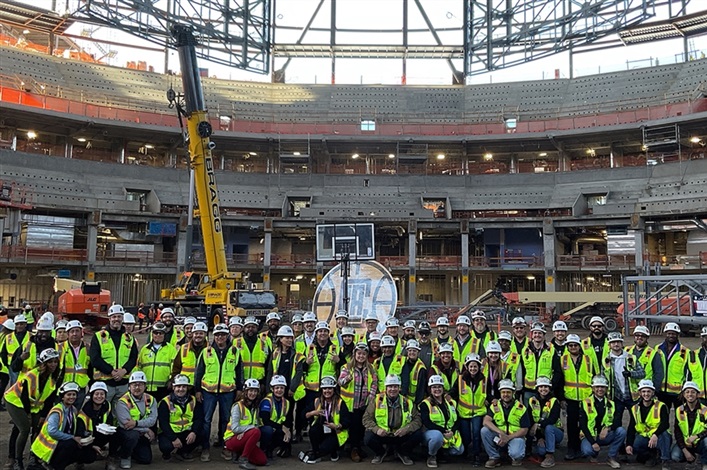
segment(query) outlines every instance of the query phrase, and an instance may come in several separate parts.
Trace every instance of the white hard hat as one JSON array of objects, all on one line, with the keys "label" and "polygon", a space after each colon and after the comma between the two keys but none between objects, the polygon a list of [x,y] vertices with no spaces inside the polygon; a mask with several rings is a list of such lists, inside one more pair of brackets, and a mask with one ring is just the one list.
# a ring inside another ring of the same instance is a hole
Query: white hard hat
[{"label": "white hard hat", "polygon": [[251,378],[246,380],[245,379],[244,388],[245,390],[252,389],[260,389],[260,385],[258,380],[256,379]]},{"label": "white hard hat", "polygon": [[92,393],[98,390],[101,390],[108,394],[108,389],[106,384],[105,383],[101,381],[97,381],[92,384],[89,390],[89,393]]},{"label": "white hard hat", "polygon": [[701,336],[707,336],[707,326],[703,326],[701,332]]},{"label": "white hard hat", "polygon": [[67,331],[72,329],[77,328],[83,329],[83,327],[80,321],[76,320],[72,320],[68,322],[67,327]]},{"label": "white hard hat", "polygon": [[485,321],[486,317],[483,311],[476,309],[472,314],[472,319],[483,318]]},{"label": "white hard hat", "polygon": [[388,387],[389,386],[401,386],[401,380],[400,376],[396,375],[389,375],[385,377],[384,386]]},{"label": "white hard hat", "polygon": [[336,379],[334,377],[328,376],[324,376],[326,377],[322,377],[321,381],[320,386],[321,389],[328,388],[335,388],[337,385]]},{"label": "white hard hat", "polygon": [[313,312],[306,312],[303,317],[303,322],[316,322],[317,320],[316,314]]},{"label": "white hard hat", "polygon": [[345,326],[341,328],[341,336],[355,336],[355,331],[353,327],[347,326]]},{"label": "white hard hat", "polygon": [[681,392],[682,391],[683,392],[687,389],[693,389],[699,393],[700,391],[699,385],[696,382],[692,381],[688,381],[683,384]]},{"label": "white hard hat", "polygon": [[469,363],[470,362],[476,362],[480,364],[481,364],[481,359],[478,353],[468,353],[465,359],[465,365]]},{"label": "white hard hat", "polygon": [[634,328],[633,335],[639,334],[644,335],[648,337],[650,337],[650,331],[646,326],[642,325],[639,325]]},{"label": "white hard hat", "polygon": [[386,328],[391,327],[398,327],[399,325],[398,319],[393,317],[389,317],[385,322],[385,326]]},{"label": "white hard hat", "polygon": [[673,322],[668,322],[667,324],[666,322],[663,332],[667,332],[672,331],[677,333],[681,332],[680,328],[678,324]]},{"label": "white hard hat", "polygon": [[151,330],[154,332],[166,332],[167,328],[165,324],[162,322],[159,321],[155,323],[152,326]]},{"label": "white hard hat", "polygon": [[444,343],[439,346],[438,350],[438,354],[445,353],[453,353],[453,345],[449,343]]},{"label": "white hard hat", "polygon": [[325,321],[319,321],[318,323],[317,321],[315,328],[315,332],[321,330],[331,331],[330,330],[328,323]]},{"label": "white hard hat", "polygon": [[439,317],[436,322],[436,325],[439,326],[449,326],[449,319],[446,317]]},{"label": "white hard hat", "polygon": [[589,322],[589,326],[590,326],[595,323],[600,323],[601,325],[605,325],[604,319],[602,317],[598,316],[592,316]]},{"label": "white hard hat", "polygon": [[25,309],[30,309],[32,308],[30,304],[29,303],[25,303],[23,307]]},{"label": "white hard hat", "polygon": [[76,393],[77,393],[81,390],[80,389],[79,385],[75,382],[71,381],[63,383],[59,388],[57,392],[61,395],[65,394],[72,391]]},{"label": "white hard hat", "polygon": [[366,323],[368,321],[372,321],[379,322],[379,320],[377,314],[376,315],[375,311],[371,311],[366,315],[365,319]]},{"label": "white hard hat", "polygon": [[607,341],[610,343],[616,341],[618,341],[623,342],[624,340],[623,335],[619,332],[610,332],[607,337]]},{"label": "white hard hat", "polygon": [[384,335],[381,340],[381,347],[395,347],[396,345],[395,339],[392,336],[388,335]]},{"label": "white hard hat", "polygon": [[147,383],[146,376],[143,371],[133,371],[129,378],[129,384],[142,382],[143,383]]},{"label": "white hard hat", "polygon": [[249,316],[244,320],[243,325],[244,327],[253,324],[251,325],[255,325],[257,328],[259,325],[259,324],[257,320],[254,316]]},{"label": "white hard hat", "polygon": [[243,321],[241,317],[237,316],[233,316],[229,318],[228,327],[237,325],[239,326],[243,326]]},{"label": "white hard hat", "polygon": [[464,315],[460,315],[457,319],[456,321],[456,325],[465,325],[469,326],[471,325],[471,321],[468,316]]},{"label": "white hard hat", "polygon": [[229,334],[229,328],[224,324],[218,324],[214,326],[213,331],[214,335],[221,333],[225,334]]},{"label": "white hard hat", "polygon": [[362,342],[357,342],[355,346],[355,349],[359,350],[363,350],[367,352],[369,351],[369,349],[367,343],[360,341]]},{"label": "white hard hat", "polygon": [[579,336],[575,334],[569,334],[567,337],[565,342],[566,344],[573,343],[581,344],[581,340]]},{"label": "white hard hat", "polygon": [[655,391],[655,387],[652,381],[653,380],[642,379],[638,384],[638,390],[640,391],[641,389],[648,388]]},{"label": "white hard hat", "polygon": [[136,322],[134,317],[131,313],[127,312],[125,312],[123,318],[123,323],[126,324],[135,324]]},{"label": "white hard hat", "polygon": [[515,391],[515,386],[512,380],[508,379],[504,379],[499,382],[499,391],[506,389],[507,390]]},{"label": "white hard hat", "polygon": [[159,303],[158,308],[162,309],[164,305],[162,304],[164,303]]},{"label": "white hard hat", "polygon": [[19,323],[27,323],[27,320],[25,315],[23,314],[19,314],[14,317],[14,321],[15,325]]},{"label": "white hard hat", "polygon": [[279,313],[277,312],[271,312],[267,314],[266,319],[266,323],[272,320],[281,321],[281,317]]},{"label": "white hard hat", "polygon": [[596,375],[592,378],[591,385],[593,387],[609,387],[609,382],[607,378],[603,375]]},{"label": "white hard hat", "polygon": [[178,374],[174,376],[173,381],[173,386],[185,385],[188,386],[190,385],[190,381],[189,377],[183,374]]},{"label": "white hard hat", "polygon": [[530,330],[531,332],[538,331],[544,333],[546,333],[545,325],[539,322],[536,322],[532,324],[532,326]]},{"label": "white hard hat", "polygon": [[554,322],[552,329],[552,331],[568,331],[568,328],[565,322],[559,320]]},{"label": "white hard hat", "polygon": [[189,325],[194,325],[197,321],[197,319],[196,318],[192,316],[189,316],[185,318],[183,324],[184,326]]},{"label": "white hard hat", "polygon": [[67,321],[62,319],[57,322],[55,328],[56,330],[60,330],[61,329],[66,330],[68,322]]},{"label": "white hard hat", "polygon": [[403,328],[406,329],[410,329],[408,328],[416,329],[416,325],[414,320],[408,320],[404,323]]},{"label": "white hard hat", "polygon": [[379,332],[375,331],[373,332],[371,332],[368,337],[368,341],[369,343],[373,341],[381,341],[381,336]]},{"label": "white hard hat", "polygon": [[285,377],[281,375],[273,375],[271,379],[270,384],[271,387],[280,386],[287,386],[287,381]]},{"label": "white hard hat", "polygon": [[405,345],[405,350],[410,349],[421,350],[421,348],[418,341],[413,339],[409,339]]},{"label": "white hard hat", "polygon": [[172,308],[170,307],[165,307],[167,308],[163,308],[161,312],[161,316],[163,316],[167,314],[172,314],[170,315],[174,316],[174,312]]},{"label": "white hard hat", "polygon": [[512,341],[512,333],[506,330],[501,330],[498,335],[498,339],[499,341],[502,340]]},{"label": "white hard hat", "polygon": [[15,330],[15,322],[11,319],[7,319],[2,323],[3,328],[8,330],[13,331]]},{"label": "white hard hat", "polygon": [[336,314],[335,317],[336,318],[349,318],[349,315],[346,310],[342,309],[339,309]]},{"label": "white hard hat", "polygon": [[123,307],[119,304],[114,304],[116,305],[113,305],[109,308],[108,313],[109,316],[117,314],[124,315],[125,312]]},{"label": "white hard hat", "polygon": [[38,323],[36,327],[37,331],[52,331],[53,329],[53,324],[51,320],[43,319],[38,322]]},{"label": "white hard hat", "polygon": [[543,376],[539,376],[536,381],[535,389],[541,386],[545,386],[552,387],[552,385],[551,380],[547,377]]},{"label": "white hard hat", "polygon": [[277,334],[278,337],[294,337],[294,333],[291,327],[287,325],[282,325],[284,326],[279,327]]},{"label": "white hard hat", "polygon": [[489,341],[485,349],[487,353],[495,352],[496,353],[502,353],[502,349],[500,345],[501,344],[496,341]]},{"label": "white hard hat", "polygon": [[443,378],[439,375],[433,375],[429,377],[428,382],[428,386],[436,386],[434,385],[444,386],[444,382]]},{"label": "white hard hat", "polygon": [[303,318],[301,314],[296,314],[294,315],[293,315],[291,320],[291,324],[300,323],[304,322],[303,321]]},{"label": "white hard hat", "polygon": [[512,324],[513,326],[518,325],[523,325],[527,324],[527,323],[524,317],[515,317],[514,319],[513,317]]},{"label": "white hard hat", "polygon": [[206,333],[207,331],[208,333],[208,328],[205,322],[196,322],[194,325],[193,329],[192,327],[192,332],[202,331]]}]

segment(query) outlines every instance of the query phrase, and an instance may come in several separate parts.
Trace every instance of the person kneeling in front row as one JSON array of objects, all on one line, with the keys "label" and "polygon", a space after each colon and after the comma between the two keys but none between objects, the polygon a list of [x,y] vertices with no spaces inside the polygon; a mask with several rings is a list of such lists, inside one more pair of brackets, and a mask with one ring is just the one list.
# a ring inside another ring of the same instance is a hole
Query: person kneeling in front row
[{"label": "person kneeling in front row", "polygon": [[707,406],[701,403],[699,399],[699,387],[697,383],[689,381],[682,386],[682,392],[684,404],[678,407],[675,412],[674,434],[676,443],[673,447],[671,457],[674,462],[685,462],[692,463],[696,462],[698,453],[701,458],[702,470],[707,470]]},{"label": "person kneeling in front row", "polygon": [[513,466],[520,466],[525,453],[526,443],[525,437],[531,424],[530,417],[526,407],[519,401],[515,399],[515,387],[512,380],[504,379],[499,382],[500,401],[494,401],[489,407],[487,414],[484,419],[484,426],[481,430],[481,436],[484,447],[490,459],[485,463],[485,468],[494,468],[501,465],[501,458],[500,451],[506,448]]}]

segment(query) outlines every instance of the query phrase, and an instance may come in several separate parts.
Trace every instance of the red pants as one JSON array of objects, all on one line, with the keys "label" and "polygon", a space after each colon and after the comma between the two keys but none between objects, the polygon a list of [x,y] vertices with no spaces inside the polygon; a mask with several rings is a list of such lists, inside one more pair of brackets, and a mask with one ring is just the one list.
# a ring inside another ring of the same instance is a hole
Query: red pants
[{"label": "red pants", "polygon": [[239,435],[236,435],[227,440],[224,445],[228,451],[240,454],[241,457],[247,458],[250,463],[260,466],[264,466],[267,462],[267,458],[265,454],[258,446],[261,435],[259,428],[254,428],[245,432],[240,439],[238,439]]}]

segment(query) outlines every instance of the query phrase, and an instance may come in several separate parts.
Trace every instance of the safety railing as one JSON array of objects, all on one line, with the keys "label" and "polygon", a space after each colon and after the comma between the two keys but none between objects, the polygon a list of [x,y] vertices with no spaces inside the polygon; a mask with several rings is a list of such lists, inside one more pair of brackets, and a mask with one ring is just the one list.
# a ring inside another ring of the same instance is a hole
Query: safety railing
[{"label": "safety railing", "polygon": [[176,266],[177,258],[177,253],[166,253],[136,250],[98,250],[96,256],[96,265],[103,266],[141,266],[145,267],[166,266]]},{"label": "safety railing", "polygon": [[74,262],[87,262],[87,250],[83,249],[74,249],[43,247],[30,247],[15,245],[5,245],[0,248],[0,257],[7,262],[28,264],[42,262],[65,262],[69,263]]},{"label": "safety railing", "polygon": [[610,269],[635,269],[635,255],[557,255],[557,268]]}]

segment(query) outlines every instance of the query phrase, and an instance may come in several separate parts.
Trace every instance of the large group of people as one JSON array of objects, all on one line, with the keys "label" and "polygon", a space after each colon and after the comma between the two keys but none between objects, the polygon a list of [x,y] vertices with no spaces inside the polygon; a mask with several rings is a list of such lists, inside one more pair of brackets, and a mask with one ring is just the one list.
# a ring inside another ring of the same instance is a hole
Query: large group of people
[{"label": "large group of people", "polygon": [[[421,455],[430,469],[453,457],[492,469],[506,462],[519,467],[531,455],[542,468],[554,467],[557,448],[567,435],[566,461],[581,458],[596,461],[603,447],[608,451],[607,465],[618,469],[626,458],[668,468],[671,462],[701,462],[703,470],[707,470],[707,407],[704,403],[707,381],[707,327],[702,330],[702,348],[692,351],[680,343],[680,327],[667,322],[661,344],[649,346],[650,332],[645,326],[635,326],[630,346],[619,332],[607,333],[602,317],[592,317],[587,338],[569,333],[563,321],[554,322],[549,340],[545,325],[514,318],[511,331],[495,332],[487,326],[484,312],[458,316],[452,326],[447,318],[437,318],[435,335],[429,323],[388,318],[382,325],[373,313],[365,318],[365,331],[357,332],[348,325],[347,311],[337,311],[333,329],[312,312],[293,315],[287,325],[276,311],[269,313],[262,328],[256,318],[231,317],[228,324],[214,324],[210,341],[208,325],[188,316],[179,327],[171,308],[162,309],[142,347],[133,334],[135,319],[116,304],[108,312],[108,324],[86,341],[83,325],[76,320],[55,322],[52,314],[43,314],[31,327],[24,313],[4,322],[0,335],[0,382],[12,424],[6,469],[21,470],[33,465],[58,470],[105,460],[106,470],[152,463],[154,445],[164,460],[211,462],[213,448],[245,470],[265,465],[274,458],[298,458],[307,465],[346,458],[380,464],[390,457],[410,466]],[[212,422],[218,405],[218,424]],[[303,451],[292,452],[298,442]]]}]

